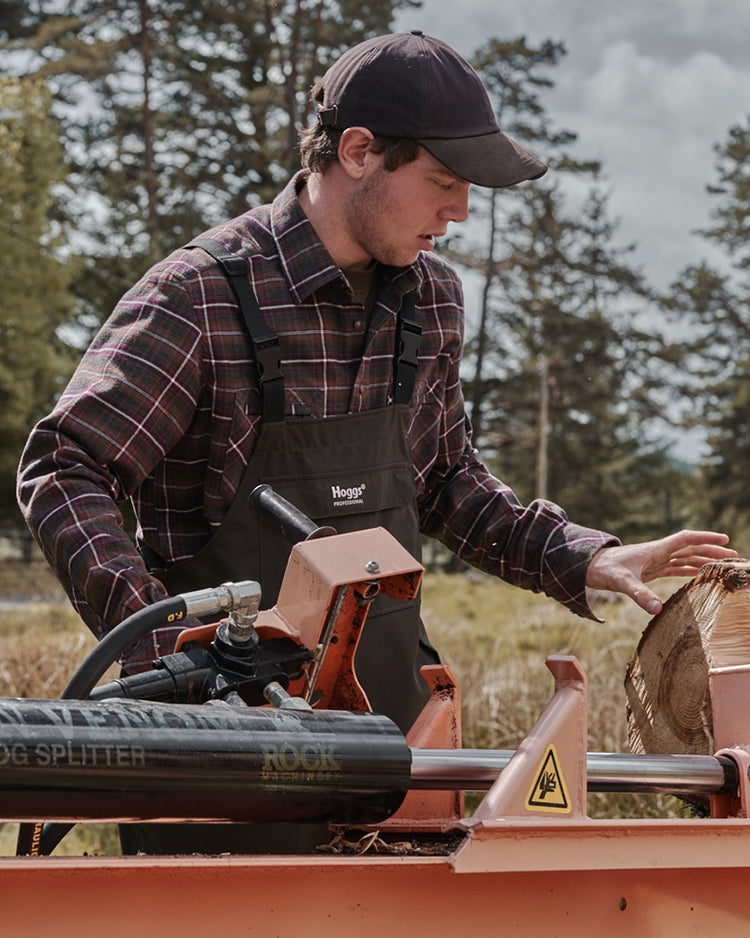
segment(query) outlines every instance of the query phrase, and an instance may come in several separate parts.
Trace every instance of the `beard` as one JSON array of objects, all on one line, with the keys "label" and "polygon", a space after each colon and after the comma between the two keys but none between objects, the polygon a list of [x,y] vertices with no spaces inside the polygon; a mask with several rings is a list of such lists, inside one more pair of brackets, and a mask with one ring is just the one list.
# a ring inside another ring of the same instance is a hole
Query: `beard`
[{"label": "beard", "polygon": [[399,221],[399,206],[393,197],[390,181],[391,173],[381,166],[350,195],[344,206],[344,217],[352,238],[372,258],[382,264],[395,267],[404,267],[414,262],[420,253],[420,248],[416,243],[408,245]]}]

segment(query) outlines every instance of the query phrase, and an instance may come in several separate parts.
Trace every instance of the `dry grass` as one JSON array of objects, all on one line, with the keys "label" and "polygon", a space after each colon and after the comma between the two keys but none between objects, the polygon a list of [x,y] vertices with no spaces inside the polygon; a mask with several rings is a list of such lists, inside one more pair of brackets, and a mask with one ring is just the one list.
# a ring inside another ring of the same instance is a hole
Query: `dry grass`
[{"label": "dry grass", "polygon": [[[589,683],[589,751],[627,752],[623,680],[626,668],[649,618],[629,601],[600,595],[596,600],[596,613],[606,621],[602,624],[578,618],[545,597],[520,591],[489,577],[472,573],[468,575],[428,574],[424,589],[424,621],[433,641],[461,686],[465,747],[514,749],[532,726],[552,694],[553,681],[544,661],[549,654],[575,655],[584,667]],[[0,564],[0,608],[2,612],[0,668],[0,695],[53,699],[58,696],[94,642],[42,564],[33,564],[34,570]],[[630,816],[673,816],[688,813],[684,803],[668,796],[621,795],[589,795],[589,812],[593,817]],[[84,825],[64,839],[56,854],[107,853],[118,852],[114,825]],[[0,854],[14,854],[17,824],[0,825]],[[20,589],[37,598],[34,602],[14,603]],[[677,587],[667,581],[660,586],[665,598]]]},{"label": "dry grass", "polygon": [[[424,621],[434,643],[457,678],[461,689],[464,744],[467,748],[515,749],[539,716],[554,690],[554,681],[544,662],[548,655],[574,655],[582,665],[588,680],[589,718],[589,752],[628,752],[623,679],[626,669],[649,617],[623,597],[602,594],[592,599],[595,611],[604,624],[579,618],[547,598],[520,591],[491,578],[472,573],[467,576],[431,575],[425,584]],[[688,811],[682,801],[665,795],[593,794],[589,796],[589,813],[592,817],[679,816]],[[658,587],[663,598],[675,590],[676,584],[667,580]]]},{"label": "dry grass", "polygon": [[[71,677],[95,643],[95,639],[85,627],[45,565],[40,562],[29,565],[6,561],[0,564],[0,649],[0,697],[18,697],[42,699],[53,699],[59,697]],[[55,855],[119,854],[119,843],[115,825],[92,824],[76,826],[64,839],[55,851]],[[0,855],[14,855],[16,847],[18,824],[0,824]]]}]

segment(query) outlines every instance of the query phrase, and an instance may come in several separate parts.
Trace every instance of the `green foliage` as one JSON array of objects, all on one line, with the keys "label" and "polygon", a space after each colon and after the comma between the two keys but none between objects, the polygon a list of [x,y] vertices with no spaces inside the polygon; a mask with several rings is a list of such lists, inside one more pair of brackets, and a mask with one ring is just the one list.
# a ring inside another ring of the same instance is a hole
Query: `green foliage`
[{"label": "green foliage", "polygon": [[648,443],[650,423],[662,419],[659,375],[653,364],[659,348],[659,337],[635,325],[643,316],[649,295],[638,275],[627,266],[627,249],[614,249],[601,195],[595,190],[576,215],[567,214],[555,188],[541,187],[525,191],[523,203],[509,223],[507,238],[508,251],[520,260],[499,270],[490,296],[495,342],[491,345],[492,379],[486,381],[484,433],[493,443],[499,473],[529,497],[542,494],[562,504],[577,521],[612,531],[629,538],[664,533],[665,520],[671,529],[674,519],[663,518],[659,477],[675,475],[662,447]]},{"label": "green foliage", "polygon": [[494,102],[498,121],[503,130],[536,152],[547,151],[558,166],[566,159],[568,170],[572,169],[573,163],[565,154],[564,148],[576,140],[576,134],[569,130],[555,130],[538,92],[555,87],[550,75],[550,69],[557,67],[567,53],[563,44],[549,40],[542,41],[538,47],[530,46],[524,37],[509,40],[489,39],[475,54],[472,61]]},{"label": "green foliage", "polygon": [[735,536],[750,524],[750,491],[747,480],[747,469],[750,464],[750,359],[737,361],[725,379],[715,384],[712,389],[716,402],[716,410],[707,422],[711,429],[708,437],[709,453],[701,468],[701,479],[708,494],[706,509],[710,521],[715,521],[731,528]]},{"label": "green foliage", "polygon": [[0,39],[5,38],[15,39],[29,35],[29,26],[28,3],[24,0],[5,0],[0,7]]},{"label": "green foliage", "polygon": [[[661,349],[660,336],[637,325],[645,320],[650,304],[649,291],[640,274],[627,263],[633,247],[617,248],[596,161],[574,160],[566,153],[576,134],[553,127],[540,94],[553,85],[549,72],[566,53],[562,46],[548,41],[535,48],[521,39],[503,43],[491,39],[473,59],[494,99],[500,124],[558,169],[556,176],[576,177],[581,202],[571,210],[562,200],[559,183],[542,181],[507,192],[479,195],[478,214],[488,219],[486,244],[472,251],[453,251],[453,259],[479,271],[484,283],[477,331],[468,338],[465,386],[477,442],[484,456],[524,501],[543,495],[561,503],[577,521],[617,532],[623,537],[652,536],[679,524],[671,467],[664,448],[648,440],[656,436],[650,425],[663,420],[663,382],[654,362]],[[665,518],[662,491],[668,484],[673,511]]]},{"label": "green foliage", "polygon": [[57,330],[71,317],[72,301],[69,290],[70,268],[58,255],[62,232],[53,220],[57,202],[56,187],[65,176],[57,123],[49,117],[50,96],[43,81],[0,77],[0,274],[5,296],[0,309],[0,439],[0,510],[8,510],[15,504],[14,479],[20,453],[32,423],[46,412],[70,371],[71,363]]},{"label": "green foliage", "polygon": [[750,527],[750,497],[746,486],[750,453],[750,190],[750,117],[746,124],[732,127],[724,144],[717,146],[716,182],[707,189],[717,199],[712,216],[714,224],[701,233],[718,250],[723,262],[719,271],[707,263],[686,268],[664,302],[665,309],[687,334],[679,350],[673,349],[672,361],[679,367],[679,382],[686,404],[684,421],[687,426],[701,425],[708,430],[709,454],[702,468],[701,478],[704,495],[701,511],[702,524],[725,528],[735,537],[745,537]]},{"label": "green foliage", "polygon": [[204,229],[272,197],[297,167],[297,129],[309,122],[308,89],[340,51],[370,35],[389,31],[395,11],[409,0],[382,0],[363,5],[347,1],[314,3],[285,1],[271,5],[254,0],[207,0],[199,4],[181,0],[152,4],[130,0],[71,0],[64,15],[42,15],[34,32],[13,45],[38,53],[34,71],[49,81],[65,120],[65,141],[71,165],[67,203],[86,262],[77,287],[85,301],[78,317],[92,326],[106,316],[118,298],[151,264]]},{"label": "green foliage", "polygon": [[717,162],[717,181],[708,187],[708,191],[720,199],[713,213],[715,225],[702,231],[705,237],[719,245],[726,252],[738,269],[744,271],[750,269],[750,116],[744,125],[736,125],[730,128],[725,142],[716,146]]}]

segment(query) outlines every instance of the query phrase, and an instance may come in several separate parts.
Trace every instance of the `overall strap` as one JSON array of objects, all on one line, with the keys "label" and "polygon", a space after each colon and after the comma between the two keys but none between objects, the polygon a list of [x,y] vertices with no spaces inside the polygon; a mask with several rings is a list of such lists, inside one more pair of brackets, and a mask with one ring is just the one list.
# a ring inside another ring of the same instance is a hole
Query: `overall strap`
[{"label": "overall strap", "polygon": [[412,291],[404,296],[398,316],[396,339],[396,352],[394,360],[394,391],[393,396],[394,404],[408,404],[411,400],[415,383],[419,349],[421,342],[422,328],[416,321],[415,315],[416,303],[416,291]]},{"label": "overall strap", "polygon": [[192,240],[186,247],[200,247],[216,260],[223,271],[238,302],[251,341],[259,382],[263,422],[279,422],[284,420],[284,383],[281,367],[280,345],[278,336],[269,329],[247,277],[247,264],[244,259],[228,252],[222,244],[209,238],[199,237]]}]

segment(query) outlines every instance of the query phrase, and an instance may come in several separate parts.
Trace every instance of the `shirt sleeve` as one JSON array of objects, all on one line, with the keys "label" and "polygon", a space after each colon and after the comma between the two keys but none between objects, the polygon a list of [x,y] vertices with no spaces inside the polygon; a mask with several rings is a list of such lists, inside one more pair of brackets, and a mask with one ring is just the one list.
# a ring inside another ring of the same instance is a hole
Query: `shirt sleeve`
[{"label": "shirt sleeve", "polygon": [[596,620],[587,602],[585,580],[589,560],[601,548],[620,544],[619,540],[611,535],[572,523],[562,508],[547,500],[539,499],[523,506],[509,487],[491,475],[479,459],[471,446],[467,445],[451,473],[443,479],[429,505],[425,505],[422,514],[422,531],[440,540],[466,562],[519,587],[548,595],[579,615]]},{"label": "shirt sleeve", "polygon": [[18,499],[28,525],[79,614],[99,638],[132,613],[167,596],[162,584],[149,574],[124,525],[119,504],[129,498],[185,430],[194,411],[200,384],[200,335],[194,321],[192,305],[179,284],[164,278],[158,281],[142,281],[124,296],[85,354],[54,410],[33,429],[22,456],[18,479]]}]

